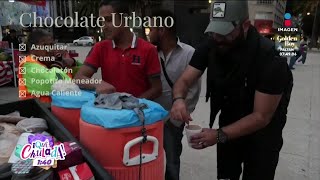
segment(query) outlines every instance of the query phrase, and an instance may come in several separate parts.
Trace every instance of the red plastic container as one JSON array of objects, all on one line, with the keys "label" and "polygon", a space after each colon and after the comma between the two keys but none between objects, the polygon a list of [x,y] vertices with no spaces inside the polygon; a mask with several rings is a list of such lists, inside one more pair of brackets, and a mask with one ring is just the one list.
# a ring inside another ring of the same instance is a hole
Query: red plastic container
[{"label": "red plastic container", "polygon": [[[142,139],[141,134],[141,127],[135,127],[116,129],[108,129],[87,123],[80,119],[79,125],[80,133],[80,141],[108,172],[112,175],[115,180],[139,180],[140,144]],[[153,124],[145,126],[147,133],[147,143],[142,145],[142,155],[143,159],[142,168],[142,180],[164,180],[164,161],[163,138],[163,121],[159,121]]]},{"label": "red plastic container", "polygon": [[59,107],[52,105],[51,107],[51,111],[64,126],[78,141],[79,139],[79,125],[80,113],[81,109],[79,108],[74,108],[76,109],[70,108],[65,108]]}]

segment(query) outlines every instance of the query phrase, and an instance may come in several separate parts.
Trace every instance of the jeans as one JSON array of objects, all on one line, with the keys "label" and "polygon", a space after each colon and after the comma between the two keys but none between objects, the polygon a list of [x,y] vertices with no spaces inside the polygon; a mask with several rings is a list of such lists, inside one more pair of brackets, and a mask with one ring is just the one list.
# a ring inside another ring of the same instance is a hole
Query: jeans
[{"label": "jeans", "polygon": [[182,151],[182,143],[181,141],[183,137],[184,124],[179,127],[177,127],[170,122],[170,120],[169,120],[165,123],[164,128],[164,147],[166,154],[166,168],[165,179],[168,180],[179,180],[180,168],[180,158]]},{"label": "jeans", "polygon": [[[305,52],[304,51],[301,55],[302,57],[300,61],[304,64],[305,64],[306,60],[307,53]],[[297,59],[298,59],[298,58],[297,57]]]},{"label": "jeans", "polygon": [[289,68],[292,69],[293,69],[293,67],[299,57],[300,56],[292,56],[290,59]]},{"label": "jeans", "polygon": [[300,60],[303,64],[305,64],[307,53],[305,52],[299,52],[297,56],[294,56],[290,58],[289,68],[292,69],[293,69],[293,67],[298,59],[301,57],[303,58]]}]

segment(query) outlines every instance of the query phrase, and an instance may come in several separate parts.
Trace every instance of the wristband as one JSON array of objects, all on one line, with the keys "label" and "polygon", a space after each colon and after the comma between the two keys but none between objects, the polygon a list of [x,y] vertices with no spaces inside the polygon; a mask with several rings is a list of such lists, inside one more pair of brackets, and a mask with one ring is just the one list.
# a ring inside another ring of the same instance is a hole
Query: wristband
[{"label": "wristband", "polygon": [[186,98],[182,97],[177,97],[173,99],[172,103],[173,103],[178,100],[181,99],[185,100],[184,99]]}]

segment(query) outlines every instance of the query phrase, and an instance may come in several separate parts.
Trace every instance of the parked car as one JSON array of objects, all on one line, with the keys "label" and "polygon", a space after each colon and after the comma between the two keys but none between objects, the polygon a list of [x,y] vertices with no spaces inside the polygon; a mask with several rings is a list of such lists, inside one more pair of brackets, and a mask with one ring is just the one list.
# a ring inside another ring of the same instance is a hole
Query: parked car
[{"label": "parked car", "polygon": [[94,40],[93,37],[87,36],[83,36],[85,37],[82,37],[73,41],[73,43],[75,46],[82,45],[88,45],[90,46],[94,44]]}]

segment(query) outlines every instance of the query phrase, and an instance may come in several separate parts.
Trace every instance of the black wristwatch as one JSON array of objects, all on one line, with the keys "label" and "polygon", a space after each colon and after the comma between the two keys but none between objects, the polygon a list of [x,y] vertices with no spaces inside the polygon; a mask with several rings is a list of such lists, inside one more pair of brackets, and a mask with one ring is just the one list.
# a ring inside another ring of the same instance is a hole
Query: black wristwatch
[{"label": "black wristwatch", "polygon": [[228,137],[226,133],[221,129],[218,129],[217,132],[217,143],[226,143],[228,139]]}]

